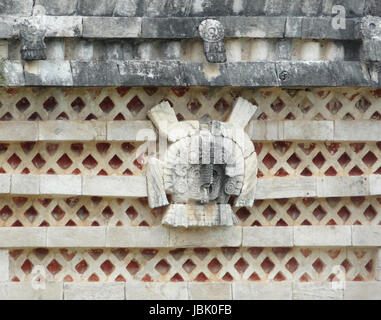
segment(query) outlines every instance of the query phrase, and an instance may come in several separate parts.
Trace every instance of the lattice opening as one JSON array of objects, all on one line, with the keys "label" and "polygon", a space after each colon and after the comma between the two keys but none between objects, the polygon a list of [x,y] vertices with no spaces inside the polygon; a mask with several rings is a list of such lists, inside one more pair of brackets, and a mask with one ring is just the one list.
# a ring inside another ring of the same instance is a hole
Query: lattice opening
[{"label": "lattice opening", "polygon": [[209,114],[213,119],[224,120],[231,109],[233,101],[237,96],[241,96],[259,105],[260,109],[254,117],[264,120],[290,120],[297,119],[320,120],[380,120],[381,116],[378,107],[381,96],[378,90],[374,90],[367,88],[356,89],[352,88],[334,88],[306,90],[302,89],[295,89],[291,90],[278,88],[266,89],[222,88],[220,89],[202,88],[119,88],[16,88],[0,89],[0,121],[21,120],[91,120],[95,119],[106,120],[124,120],[145,119],[147,110],[165,99],[169,101],[180,119],[198,119],[205,114]]},{"label": "lattice opening", "polygon": [[10,278],[14,281],[32,281],[34,276],[32,271],[35,266],[45,267],[47,280],[62,281],[129,281],[135,280],[160,282],[165,281],[197,281],[201,282],[216,281],[266,281],[270,280],[279,281],[331,281],[336,266],[341,266],[346,270],[346,281],[370,281],[374,279],[374,262],[376,249],[352,248],[309,249],[301,248],[212,248],[201,251],[197,248],[193,249],[58,249],[37,249],[18,250],[10,250]]}]

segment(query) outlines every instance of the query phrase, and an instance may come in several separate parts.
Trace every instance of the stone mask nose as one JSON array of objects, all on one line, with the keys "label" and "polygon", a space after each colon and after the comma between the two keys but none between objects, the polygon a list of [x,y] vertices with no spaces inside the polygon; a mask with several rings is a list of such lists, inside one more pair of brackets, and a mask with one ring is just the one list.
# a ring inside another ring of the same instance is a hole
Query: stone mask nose
[{"label": "stone mask nose", "polygon": [[213,181],[213,164],[202,164],[200,170],[201,194],[202,194],[201,198],[201,202],[204,203],[208,203],[209,201],[210,186],[212,185]]}]

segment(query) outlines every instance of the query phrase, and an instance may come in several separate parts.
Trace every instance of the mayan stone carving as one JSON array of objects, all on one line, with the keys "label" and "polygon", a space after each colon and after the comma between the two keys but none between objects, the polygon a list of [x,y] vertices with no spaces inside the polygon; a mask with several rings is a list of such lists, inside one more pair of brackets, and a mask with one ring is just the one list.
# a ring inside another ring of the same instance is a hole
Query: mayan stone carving
[{"label": "mayan stone carving", "polygon": [[206,19],[200,24],[199,28],[199,32],[200,36],[203,40],[204,46],[204,52],[206,56],[207,61],[211,63],[222,63],[226,62],[226,52],[223,40],[224,38],[224,29],[222,25],[219,21],[211,19]]},{"label": "mayan stone carving", "polygon": [[[231,226],[238,222],[229,203],[230,196],[236,196],[234,206],[252,206],[254,202],[257,171],[257,157],[252,143],[244,130],[247,124],[258,108],[242,98],[238,98],[227,122],[214,121],[209,119],[179,122],[172,107],[167,102],[163,102],[150,110],[148,116],[158,130],[160,136],[169,142],[163,161],[152,157],[148,162],[147,177],[149,205],[153,208],[169,205],[163,220],[163,224],[176,227]],[[171,204],[167,198],[166,193],[171,195]]]},{"label": "mayan stone carving", "polygon": [[26,20],[23,24],[20,25],[21,51],[20,49],[22,59],[27,61],[38,60],[46,60],[46,56],[45,49],[46,51],[46,46],[44,42],[46,31],[40,29],[35,25]]}]

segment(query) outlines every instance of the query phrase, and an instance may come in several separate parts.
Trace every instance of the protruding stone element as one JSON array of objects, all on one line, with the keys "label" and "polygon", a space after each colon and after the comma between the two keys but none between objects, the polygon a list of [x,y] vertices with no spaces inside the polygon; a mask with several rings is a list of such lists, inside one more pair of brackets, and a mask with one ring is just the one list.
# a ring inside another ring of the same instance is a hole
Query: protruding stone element
[{"label": "protruding stone element", "polygon": [[233,124],[239,127],[245,128],[248,123],[255,113],[258,107],[254,105],[247,100],[246,100],[241,97],[239,97],[234,104],[233,110],[229,117],[227,122],[231,124]]},{"label": "protruding stone element", "polygon": [[218,21],[213,19],[207,19],[202,21],[199,27],[199,33],[204,42],[204,50],[206,57],[207,61],[211,63],[223,63],[227,61],[226,54],[226,50],[223,42],[224,36],[224,28],[222,24]]},{"label": "protruding stone element", "polygon": [[46,46],[44,42],[46,31],[38,28],[37,24],[33,24],[29,21],[25,20],[23,24],[22,23],[20,27],[21,47],[21,55],[22,59],[27,61],[38,60],[46,60]]},{"label": "protruding stone element", "polygon": [[257,182],[257,174],[258,170],[257,163],[257,156],[255,152],[245,159],[245,173],[243,185],[241,192],[239,196],[235,201],[234,206],[238,207],[245,206],[253,206],[255,197]]},{"label": "protruding stone element", "polygon": [[163,177],[163,169],[162,164],[159,160],[154,158],[150,158],[148,162],[147,173],[146,172],[147,182],[147,187],[149,204],[150,208],[165,206],[169,204],[166,196]]},{"label": "protruding stone element", "polygon": [[171,144],[165,151],[162,171],[156,159],[151,160],[147,172],[147,185],[150,208],[159,207],[168,204],[165,192],[172,194],[172,204],[168,207],[162,224],[178,227],[231,226],[238,222],[228,202],[231,196],[238,196],[237,203],[241,205],[253,206],[256,185],[257,163],[256,154],[252,143],[244,130],[256,110],[255,106],[242,98],[238,98],[228,123],[224,123],[207,118],[196,121],[189,121],[179,122],[173,109],[168,102],[164,102],[153,108],[148,112],[148,116],[159,131],[160,135],[166,137]]},{"label": "protruding stone element", "polygon": [[177,124],[178,122],[174,109],[170,105],[168,101],[164,101],[147,112],[147,115],[157,129],[158,129],[161,136],[167,137],[169,132],[169,128],[173,125]]}]

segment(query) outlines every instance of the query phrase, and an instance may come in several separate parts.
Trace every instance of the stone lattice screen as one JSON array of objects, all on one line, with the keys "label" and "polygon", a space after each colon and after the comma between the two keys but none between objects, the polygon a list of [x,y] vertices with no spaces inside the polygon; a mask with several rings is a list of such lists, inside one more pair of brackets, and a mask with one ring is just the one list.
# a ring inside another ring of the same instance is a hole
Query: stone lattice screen
[{"label": "stone lattice screen", "polygon": [[[379,181],[381,170],[381,94],[379,90],[366,88],[288,89],[194,88],[5,88],[0,90],[0,119],[4,130],[0,130],[0,236],[5,258],[10,262],[6,278],[6,290],[45,297],[49,292],[52,297],[74,297],[76,288],[95,296],[94,288],[108,285],[110,297],[145,298],[198,298],[219,288],[220,298],[254,298],[261,293],[273,298],[297,298],[311,293],[324,298],[356,295],[361,285],[377,288],[378,256],[378,227],[381,223]],[[145,183],[146,155],[142,150],[147,142],[138,141],[125,133],[111,136],[111,123],[131,124],[146,119],[147,110],[167,99],[175,110],[179,120],[198,119],[208,113],[213,119],[226,120],[238,95],[246,98],[260,107],[247,128],[258,155],[259,194],[253,208],[235,208],[240,224],[230,229],[185,232],[160,227],[164,209],[149,209],[146,194],[140,190]],[[114,193],[112,180],[105,186],[112,189],[105,195],[100,182],[86,190],[86,177],[118,178],[129,194]],[[65,131],[64,122],[76,129],[89,123],[96,129],[107,122],[107,130],[90,139],[82,130],[71,132]],[[35,267],[41,268],[49,289],[33,291],[32,284],[39,281]],[[45,124],[50,124],[51,136],[44,135],[42,129]],[[353,126],[358,129],[340,132],[340,126]],[[344,281],[346,286],[336,288],[331,281]],[[297,128],[312,128],[313,134],[301,132]],[[280,129],[282,125],[295,126],[295,130]],[[271,132],[270,125],[277,125],[276,135]],[[37,136],[26,139],[37,128]]]}]

